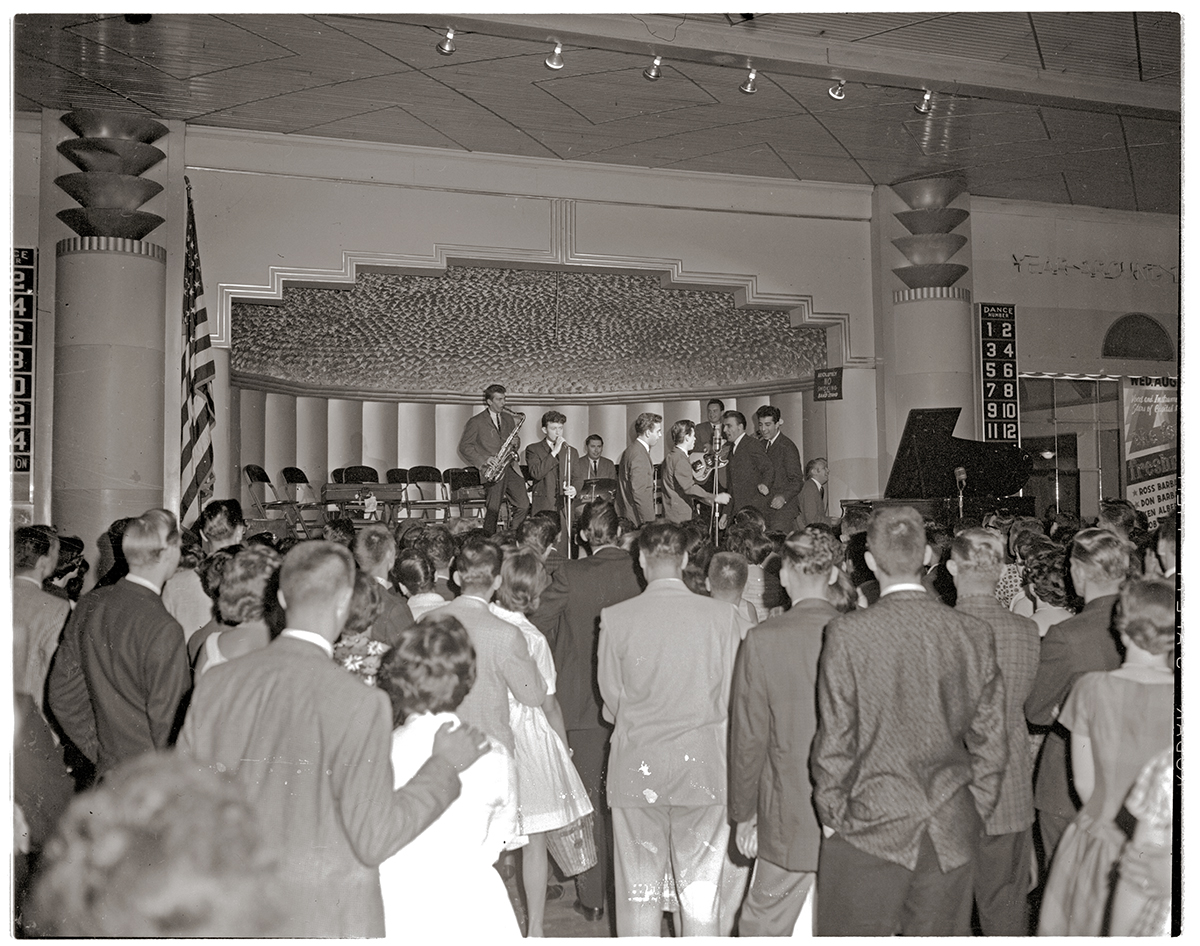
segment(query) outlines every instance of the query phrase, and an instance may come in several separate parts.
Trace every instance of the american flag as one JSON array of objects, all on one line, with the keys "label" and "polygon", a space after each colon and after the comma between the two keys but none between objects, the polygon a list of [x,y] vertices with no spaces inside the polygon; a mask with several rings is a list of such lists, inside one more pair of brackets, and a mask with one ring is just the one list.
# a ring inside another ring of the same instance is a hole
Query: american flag
[{"label": "american flag", "polygon": [[181,375],[182,391],[181,414],[181,487],[180,522],[186,526],[194,521],[213,492],[213,457],[212,432],[215,422],[212,389],[215,368],[211,350],[190,184],[185,177],[187,192],[187,222],[183,301],[183,338]]}]

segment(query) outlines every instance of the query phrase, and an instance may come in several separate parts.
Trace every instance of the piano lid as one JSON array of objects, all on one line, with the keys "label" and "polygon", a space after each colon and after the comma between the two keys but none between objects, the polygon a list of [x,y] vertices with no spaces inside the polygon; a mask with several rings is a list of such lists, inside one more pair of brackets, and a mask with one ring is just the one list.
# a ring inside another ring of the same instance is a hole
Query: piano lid
[{"label": "piano lid", "polygon": [[961,439],[952,435],[962,408],[910,409],[884,495],[887,499],[957,497],[958,491],[954,471],[960,465],[967,470],[967,478],[964,496],[1008,496],[1020,490],[1028,480],[1032,467],[1032,455],[1021,447]]}]

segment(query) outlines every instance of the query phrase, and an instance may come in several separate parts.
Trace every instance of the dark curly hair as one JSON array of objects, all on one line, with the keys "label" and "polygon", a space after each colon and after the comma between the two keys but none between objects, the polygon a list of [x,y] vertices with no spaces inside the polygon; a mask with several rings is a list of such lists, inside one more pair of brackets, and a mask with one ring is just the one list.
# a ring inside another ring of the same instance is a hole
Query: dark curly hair
[{"label": "dark curly hair", "polygon": [[1067,551],[1063,546],[1053,545],[1034,549],[1026,561],[1023,579],[1024,585],[1031,590],[1038,599],[1054,607],[1066,607],[1071,597],[1067,588]]},{"label": "dark curly hair", "polygon": [[471,689],[476,678],[476,654],[467,632],[459,620],[451,615],[438,615],[435,611],[400,633],[396,646],[383,657],[377,677],[377,686],[385,692],[391,700],[394,724],[398,726],[410,715],[426,712],[441,712],[455,709]]}]

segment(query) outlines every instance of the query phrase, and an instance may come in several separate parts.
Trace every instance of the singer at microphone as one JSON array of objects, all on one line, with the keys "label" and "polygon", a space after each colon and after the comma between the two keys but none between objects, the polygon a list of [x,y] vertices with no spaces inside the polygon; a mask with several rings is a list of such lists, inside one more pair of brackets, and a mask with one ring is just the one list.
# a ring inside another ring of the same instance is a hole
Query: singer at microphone
[{"label": "singer at microphone", "polygon": [[575,498],[575,489],[569,482],[569,472],[578,454],[563,438],[566,416],[552,409],[544,414],[540,420],[544,438],[528,446],[525,453],[525,460],[532,483],[532,513],[558,509],[561,498]]}]

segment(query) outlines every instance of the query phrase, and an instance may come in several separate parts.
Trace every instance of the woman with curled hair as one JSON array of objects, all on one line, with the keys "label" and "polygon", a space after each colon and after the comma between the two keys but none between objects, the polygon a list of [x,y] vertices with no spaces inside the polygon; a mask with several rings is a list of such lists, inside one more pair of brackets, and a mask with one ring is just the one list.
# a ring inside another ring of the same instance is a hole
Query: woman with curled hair
[{"label": "woman with curled hair", "polygon": [[510,725],[514,735],[514,763],[517,785],[519,832],[529,839],[522,852],[522,881],[526,896],[529,937],[542,937],[548,875],[547,832],[567,826],[592,811],[585,787],[571,761],[562,711],[555,696],[556,672],[548,641],[526,616],[537,610],[541,594],[551,583],[537,548],[522,548],[506,553],[501,566],[501,583],[489,608],[496,616],[518,627],[546,684],[547,696],[541,707],[526,706],[509,694]]},{"label": "woman with curled hair", "polygon": [[217,609],[226,628],[207,635],[195,662],[194,671],[196,678],[213,667],[266,646],[272,638],[269,616],[278,609],[276,603],[277,580],[282,558],[275,550],[265,546],[252,546],[239,551],[225,568],[221,579]]},{"label": "woman with curled hair", "polygon": [[176,752],[145,754],[111,771],[97,788],[77,797],[63,817],[47,851],[25,932],[38,936],[95,937],[261,937],[281,934],[282,900],[276,851],[260,833],[259,820],[236,782]]},{"label": "woman with curled hair", "polygon": [[836,571],[824,592],[824,598],[838,611],[844,613],[860,607],[859,595],[846,570],[845,545],[837,534],[821,524],[813,524],[791,534],[785,542],[780,552],[783,566],[801,567],[808,574]]},{"label": "woman with curled hair", "polygon": [[388,644],[371,637],[371,628],[383,611],[385,607],[382,586],[363,571],[356,569],[348,615],[340,636],[334,647],[334,660],[369,686],[376,685],[376,675],[383,656],[390,648]]},{"label": "woman with curled hair", "polygon": [[194,666],[198,656],[207,638],[227,625],[220,617],[217,605],[220,593],[220,586],[226,570],[238,552],[242,551],[246,546],[239,544],[217,550],[205,558],[198,568],[198,573],[203,591],[213,601],[213,616],[210,621],[194,633],[187,641],[188,655],[189,662]]},{"label": "woman with curled hair", "polygon": [[[510,756],[502,744],[488,736],[489,751],[460,774],[462,793],[429,828],[379,866],[387,933],[411,937],[414,942],[519,939],[521,934],[502,879],[492,865],[517,832],[516,803],[509,790]],[[467,631],[456,617],[432,613],[401,632],[394,648],[383,657],[376,684],[390,698],[395,726],[391,756],[395,788],[407,783],[431,756],[436,732],[445,722],[462,725],[455,711],[476,680],[476,654]]]},{"label": "woman with curled hair", "polygon": [[1074,684],[1058,719],[1071,733],[1070,757],[1074,788],[1083,806],[1065,832],[1055,853],[1041,908],[1039,935],[1107,935],[1107,909],[1112,890],[1113,873],[1127,836],[1115,819],[1143,767],[1158,754],[1171,748],[1174,693],[1175,594],[1171,583],[1153,579],[1130,579],[1122,585],[1113,613],[1113,625],[1126,649],[1123,665],[1117,671],[1085,673]]},{"label": "woman with curled hair", "polygon": [[1052,543],[1034,548],[1027,559],[1023,581],[1025,594],[1033,604],[1034,610],[1030,616],[1038,626],[1040,636],[1044,637],[1051,626],[1073,616],[1075,612],[1069,608],[1070,598],[1067,585],[1067,552],[1065,548]]}]

